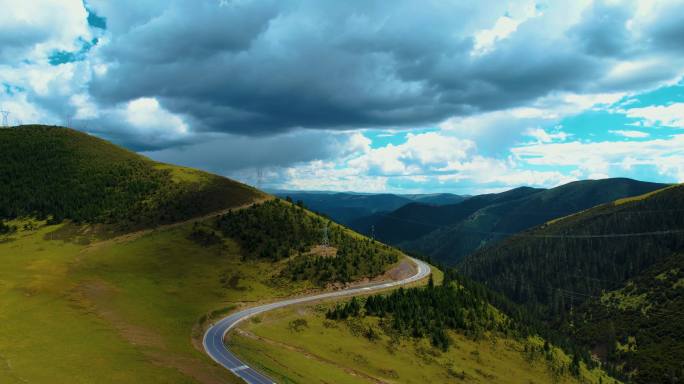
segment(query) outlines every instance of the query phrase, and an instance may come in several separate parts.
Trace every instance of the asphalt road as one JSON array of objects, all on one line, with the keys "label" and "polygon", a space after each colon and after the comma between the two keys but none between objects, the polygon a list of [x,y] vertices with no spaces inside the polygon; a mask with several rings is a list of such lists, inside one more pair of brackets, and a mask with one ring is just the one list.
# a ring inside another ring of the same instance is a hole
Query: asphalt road
[{"label": "asphalt road", "polygon": [[430,274],[430,267],[425,263],[416,259],[410,258],[417,266],[417,273],[411,277],[398,281],[381,283],[335,291],[309,296],[299,297],[245,309],[230,315],[213,324],[206,332],[203,339],[203,345],[206,352],[211,358],[249,384],[271,384],[275,382],[263,374],[250,367],[230,352],[223,342],[225,334],[242,321],[252,316],[274,309],[296,304],[344,296],[351,296],[411,283],[422,279]]}]

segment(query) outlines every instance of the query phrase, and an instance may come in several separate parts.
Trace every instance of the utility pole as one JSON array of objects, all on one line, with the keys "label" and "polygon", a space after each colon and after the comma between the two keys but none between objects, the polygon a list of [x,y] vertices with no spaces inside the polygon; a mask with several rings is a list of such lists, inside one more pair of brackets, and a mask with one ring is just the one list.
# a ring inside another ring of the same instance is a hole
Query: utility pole
[{"label": "utility pole", "polygon": [[8,119],[10,112],[11,111],[4,110],[0,110],[0,114],[2,114],[2,127],[9,127]]}]

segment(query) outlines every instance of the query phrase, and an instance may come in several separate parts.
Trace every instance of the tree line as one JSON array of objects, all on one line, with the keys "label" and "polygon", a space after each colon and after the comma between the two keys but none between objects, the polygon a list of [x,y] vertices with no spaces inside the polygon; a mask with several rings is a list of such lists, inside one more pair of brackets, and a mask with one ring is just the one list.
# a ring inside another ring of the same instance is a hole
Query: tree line
[{"label": "tree line", "polygon": [[[295,281],[309,280],[321,285],[333,282],[350,282],[365,277],[372,277],[381,274],[391,265],[398,261],[399,252],[381,243],[355,235],[347,229],[308,211],[300,204],[293,204],[276,199],[259,204],[255,204],[246,209],[231,211],[217,218],[215,228],[225,236],[236,240],[242,248],[244,258],[255,258],[276,261],[288,259],[281,273],[282,276]],[[322,255],[310,252],[312,247],[321,244],[327,235],[328,246],[336,251],[336,255]]]}]

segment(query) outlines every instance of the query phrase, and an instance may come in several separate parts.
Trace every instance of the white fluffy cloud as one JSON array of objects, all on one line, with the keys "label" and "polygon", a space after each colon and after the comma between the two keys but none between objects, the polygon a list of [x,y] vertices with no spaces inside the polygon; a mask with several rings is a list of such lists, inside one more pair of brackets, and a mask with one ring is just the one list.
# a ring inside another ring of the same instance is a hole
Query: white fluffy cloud
[{"label": "white fluffy cloud", "polygon": [[684,128],[684,103],[674,103],[667,105],[652,106],[637,108],[633,108],[626,110],[626,115],[631,118],[643,119],[643,125],[648,126],[660,125],[672,127]]},{"label": "white fluffy cloud", "polygon": [[471,140],[465,140],[435,132],[429,132],[420,134],[408,134],[406,142],[399,145],[390,144],[386,146],[369,150],[361,156],[351,159],[348,163],[350,167],[364,170],[370,173],[386,175],[400,175],[405,176],[413,174],[420,174],[425,168],[443,166],[451,161],[456,161],[466,158],[476,145]]},{"label": "white fluffy cloud", "polygon": [[617,135],[628,138],[644,138],[649,137],[649,133],[641,131],[631,130],[609,130],[609,132],[614,134]]},{"label": "white fluffy cloud", "polygon": [[34,0],[30,1],[0,0],[0,54],[0,65],[16,64],[24,62],[47,62],[47,56],[55,50],[72,51],[80,48],[78,38],[88,39],[92,37],[87,23],[87,14],[81,0]]},{"label": "white fluffy cloud", "polygon": [[684,156],[684,135],[675,135],[668,139],[656,139],[645,141],[622,141],[584,142],[576,141],[564,143],[538,144],[515,147],[511,151],[517,160],[531,165],[553,167],[557,166],[570,167],[580,170],[589,178],[602,178],[608,176],[611,167],[630,168],[635,165],[655,167],[660,173],[682,181],[681,167],[675,166]]},{"label": "white fluffy cloud", "polygon": [[529,136],[542,143],[549,143],[555,141],[562,141],[568,138],[570,136],[566,133],[561,131],[551,132],[541,128],[530,128],[523,133],[528,136]]}]

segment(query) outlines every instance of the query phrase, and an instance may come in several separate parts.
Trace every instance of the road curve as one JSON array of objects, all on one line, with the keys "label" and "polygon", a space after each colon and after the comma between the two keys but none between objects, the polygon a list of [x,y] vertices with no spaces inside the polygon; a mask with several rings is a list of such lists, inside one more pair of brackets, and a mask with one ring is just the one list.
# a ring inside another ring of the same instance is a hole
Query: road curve
[{"label": "road curve", "polygon": [[343,296],[352,296],[358,294],[363,294],[373,291],[411,283],[422,279],[430,274],[430,267],[422,261],[412,258],[408,258],[417,265],[417,273],[410,277],[399,281],[380,283],[330,292],[309,296],[294,298],[245,309],[230,315],[213,324],[204,334],[203,345],[207,354],[215,361],[249,384],[274,384],[273,380],[244,363],[228,350],[223,341],[226,334],[240,322],[252,316],[271,310],[291,305]]}]

